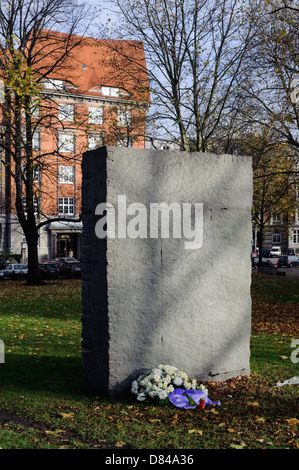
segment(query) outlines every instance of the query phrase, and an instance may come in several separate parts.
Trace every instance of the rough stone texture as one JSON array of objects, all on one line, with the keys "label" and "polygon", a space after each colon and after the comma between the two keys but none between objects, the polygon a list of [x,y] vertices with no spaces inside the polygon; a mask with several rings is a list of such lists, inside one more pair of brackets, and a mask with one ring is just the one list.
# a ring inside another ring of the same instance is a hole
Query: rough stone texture
[{"label": "rough stone texture", "polygon": [[[85,153],[83,157],[83,270],[82,343],[83,367],[86,386],[99,393],[117,396],[129,390],[131,383],[142,371],[163,363],[173,365],[202,381],[221,381],[240,375],[250,375],[249,360],[250,356],[251,302],[250,292],[251,276],[250,246],[251,238],[252,173],[251,158],[240,156],[104,147],[95,151]],[[118,195],[126,195],[127,205],[136,202],[145,204],[149,208],[149,203],[203,203],[203,243],[200,249],[186,250],[184,244],[187,239],[161,238],[117,238],[99,239],[95,234],[95,226],[100,217],[95,214],[96,205],[106,201],[112,203],[117,210]]]}]

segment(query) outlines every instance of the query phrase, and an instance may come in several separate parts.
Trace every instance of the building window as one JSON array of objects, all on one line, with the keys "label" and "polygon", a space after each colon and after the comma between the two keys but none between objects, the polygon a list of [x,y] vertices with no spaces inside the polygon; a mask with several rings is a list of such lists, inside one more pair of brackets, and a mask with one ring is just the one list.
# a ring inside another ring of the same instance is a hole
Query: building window
[{"label": "building window", "polygon": [[117,140],[117,146],[122,147],[133,147],[133,141],[132,137],[126,136],[125,137],[119,138]]},{"label": "building window", "polygon": [[59,165],[59,183],[65,183],[72,184],[74,183],[75,175],[75,169],[73,166],[69,166]]},{"label": "building window", "polygon": [[[32,149],[33,151],[37,151],[40,150],[41,138],[40,131],[35,131],[32,135]],[[23,148],[26,148],[26,145],[28,145],[26,131],[24,130],[22,131],[23,143],[24,143]]]},{"label": "building window", "polygon": [[75,113],[75,107],[73,104],[59,103],[58,114],[59,120],[64,121],[72,122],[74,121]]},{"label": "building window", "polygon": [[280,243],[281,241],[281,236],[279,232],[275,232],[272,236],[272,242],[275,243]]},{"label": "building window", "polygon": [[[34,211],[34,215],[37,215],[39,211],[39,197],[35,196],[34,195],[33,201]],[[23,204],[25,215],[27,214],[27,200],[26,196],[23,196]]]},{"label": "building window", "polygon": [[298,229],[296,230],[297,229],[293,230],[293,243],[295,244],[299,244],[299,231]]},{"label": "building window", "polygon": [[61,215],[74,215],[74,198],[72,197],[59,197],[58,204],[58,213]]},{"label": "building window", "polygon": [[65,89],[64,82],[63,80],[54,79],[46,78],[43,83],[45,89],[56,90],[60,91]]},{"label": "building window", "polygon": [[280,213],[272,215],[271,219],[271,223],[275,224],[276,223],[281,223],[281,214]]},{"label": "building window", "polygon": [[106,96],[116,97],[120,97],[122,95],[128,95],[128,93],[121,89],[116,87],[102,86],[101,89],[102,94]]},{"label": "building window", "polygon": [[58,151],[60,152],[71,153],[75,153],[75,134],[70,132],[59,132],[58,137]]},{"label": "building window", "polygon": [[93,150],[102,146],[103,144],[103,140],[100,134],[89,134],[88,137],[88,148],[89,150]]},{"label": "building window", "polygon": [[40,150],[40,146],[41,140],[40,132],[38,131],[37,131],[33,133],[32,140],[32,149],[36,151]]},{"label": "building window", "polygon": [[131,111],[127,110],[118,110],[118,114],[117,121],[118,126],[122,127],[126,127],[131,125]]},{"label": "building window", "polygon": [[41,166],[38,164],[33,167],[33,178],[34,182],[40,182],[41,180]]},{"label": "building window", "polygon": [[103,108],[89,107],[88,110],[88,122],[92,124],[103,124]]}]

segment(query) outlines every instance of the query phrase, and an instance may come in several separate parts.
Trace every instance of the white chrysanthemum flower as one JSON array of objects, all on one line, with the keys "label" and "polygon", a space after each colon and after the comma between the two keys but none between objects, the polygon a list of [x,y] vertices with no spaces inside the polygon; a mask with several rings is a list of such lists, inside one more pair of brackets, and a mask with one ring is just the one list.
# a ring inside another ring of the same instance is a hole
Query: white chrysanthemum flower
[{"label": "white chrysanthemum flower", "polygon": [[141,392],[143,393],[139,393],[137,396],[137,400],[139,401],[143,401],[146,400],[146,396],[145,393]]},{"label": "white chrysanthemum flower", "polygon": [[179,386],[181,386],[183,382],[183,379],[181,377],[177,376],[175,377],[174,377],[173,381],[174,385]]},{"label": "white chrysanthemum flower", "polygon": [[177,375],[185,380],[189,379],[188,378],[188,375],[184,372],[179,370],[178,372],[177,370]]},{"label": "white chrysanthemum flower", "polygon": [[190,390],[191,388],[191,383],[186,380],[185,382],[184,380],[184,386],[186,390]]},{"label": "white chrysanthemum flower", "polygon": [[168,365],[159,364],[159,366],[139,376],[138,379],[133,381],[131,387],[131,391],[137,396],[137,401],[144,401],[147,397],[154,398],[165,399],[168,395],[174,391],[176,387],[183,387],[187,390],[194,389],[202,390],[208,396],[208,391],[206,387],[198,383],[196,379],[191,378],[190,379],[186,373],[180,370],[175,367]]},{"label": "white chrysanthemum flower", "polygon": [[160,391],[158,396],[160,400],[167,398],[168,394],[166,390],[162,390]]},{"label": "white chrysanthemum flower", "polygon": [[196,378],[195,380],[194,378],[191,382],[191,387],[192,389],[196,389],[198,385]]}]

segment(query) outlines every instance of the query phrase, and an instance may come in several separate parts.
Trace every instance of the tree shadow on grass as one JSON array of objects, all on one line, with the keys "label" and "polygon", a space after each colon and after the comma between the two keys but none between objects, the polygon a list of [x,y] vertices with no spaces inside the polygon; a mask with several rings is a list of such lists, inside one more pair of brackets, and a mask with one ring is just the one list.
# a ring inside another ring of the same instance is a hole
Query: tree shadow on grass
[{"label": "tree shadow on grass", "polygon": [[29,392],[48,392],[54,395],[66,395],[70,398],[78,398],[85,395],[82,380],[82,369],[81,358],[50,356],[24,355],[8,354],[5,359],[5,364],[0,365],[0,384],[2,389],[11,387],[14,391],[19,390],[24,393]]}]

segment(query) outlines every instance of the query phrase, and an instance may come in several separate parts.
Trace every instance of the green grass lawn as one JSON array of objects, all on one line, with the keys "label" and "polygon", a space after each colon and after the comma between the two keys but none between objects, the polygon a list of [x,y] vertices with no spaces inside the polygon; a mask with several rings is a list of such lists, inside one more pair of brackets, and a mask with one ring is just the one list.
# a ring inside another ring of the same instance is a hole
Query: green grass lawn
[{"label": "green grass lawn", "polygon": [[298,303],[299,281],[284,277],[268,276],[254,273],[252,287],[253,307],[251,349],[251,376],[232,379],[222,383],[207,383],[210,399],[222,401],[218,407],[207,407],[204,411],[192,410],[181,410],[170,405],[150,404],[138,404],[134,399],[125,401],[109,400],[86,393],[82,381],[81,348],[81,284],[79,280],[65,281],[52,281],[41,287],[27,287],[23,281],[0,283],[1,314],[0,319],[0,338],[5,344],[5,364],[0,364],[0,449],[220,449],[299,449],[298,428],[298,386],[276,387],[277,381],[283,381],[298,374],[298,365],[290,360],[292,339],[299,338],[298,323]]}]

